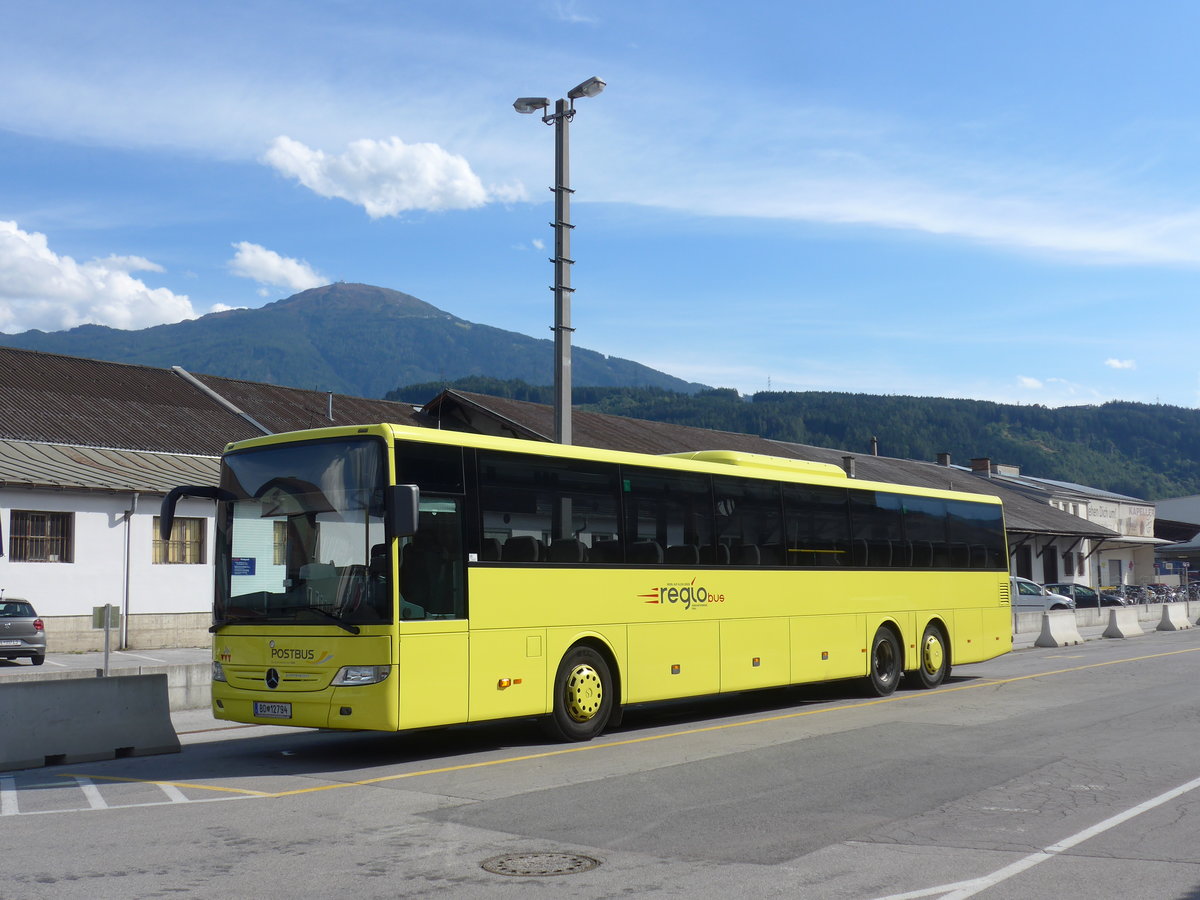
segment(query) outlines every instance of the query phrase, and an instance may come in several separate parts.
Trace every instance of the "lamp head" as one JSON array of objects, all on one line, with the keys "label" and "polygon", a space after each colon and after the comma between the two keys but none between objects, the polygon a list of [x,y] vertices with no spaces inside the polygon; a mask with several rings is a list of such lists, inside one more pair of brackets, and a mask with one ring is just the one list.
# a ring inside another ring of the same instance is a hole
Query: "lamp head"
[{"label": "lamp head", "polygon": [[587,97],[594,97],[604,90],[606,83],[598,77],[593,76],[575,87],[568,92],[568,98],[572,100]]},{"label": "lamp head", "polygon": [[524,114],[530,114],[545,109],[549,106],[550,102],[548,98],[528,97],[523,97],[517,99],[513,104],[514,109],[519,113]]}]

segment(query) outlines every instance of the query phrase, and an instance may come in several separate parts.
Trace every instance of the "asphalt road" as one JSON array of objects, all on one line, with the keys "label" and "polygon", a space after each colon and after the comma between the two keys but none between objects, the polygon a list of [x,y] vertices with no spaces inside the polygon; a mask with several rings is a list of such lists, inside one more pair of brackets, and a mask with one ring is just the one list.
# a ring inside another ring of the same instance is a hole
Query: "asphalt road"
[{"label": "asphalt road", "polygon": [[[0,778],[0,829],[6,850],[0,898],[303,897],[666,897],[961,898],[1200,898],[1200,698],[1200,628],[1056,649],[1029,649],[958,671],[937,691],[902,690],[891,698],[872,700],[842,685],[665,704],[630,710],[621,729],[586,745],[546,744],[533,723],[506,723],[404,735],[350,734],[229,726],[198,711],[176,714],[185,750],[178,754],[9,773]],[[491,873],[480,863],[508,853],[516,871],[561,861],[594,869],[543,877]]]}]

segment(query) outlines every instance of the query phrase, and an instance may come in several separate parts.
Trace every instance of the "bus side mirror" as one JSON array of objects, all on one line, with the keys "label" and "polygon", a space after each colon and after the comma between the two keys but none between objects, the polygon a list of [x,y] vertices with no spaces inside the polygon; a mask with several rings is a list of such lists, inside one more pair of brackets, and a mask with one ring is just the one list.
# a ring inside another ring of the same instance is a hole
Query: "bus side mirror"
[{"label": "bus side mirror", "polygon": [[409,484],[393,485],[389,490],[388,501],[388,522],[393,537],[411,536],[417,532],[419,517],[419,490],[417,485]]}]

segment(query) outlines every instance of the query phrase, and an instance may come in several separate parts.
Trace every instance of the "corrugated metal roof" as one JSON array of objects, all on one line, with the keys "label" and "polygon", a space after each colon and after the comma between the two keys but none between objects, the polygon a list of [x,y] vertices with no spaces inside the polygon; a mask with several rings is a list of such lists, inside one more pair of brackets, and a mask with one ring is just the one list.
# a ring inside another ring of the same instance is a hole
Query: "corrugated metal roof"
[{"label": "corrugated metal roof", "polygon": [[12,440],[175,453],[216,454],[231,440],[248,438],[259,434],[257,430],[169,370],[56,355],[0,347],[0,437]]},{"label": "corrugated metal roof", "polygon": [[[78,358],[0,346],[0,438],[34,442],[190,454],[219,454],[227,443],[261,435],[260,430],[172,370]],[[319,426],[392,422],[416,424],[411,404],[333,395],[334,421],[328,419],[329,394],[191,373],[197,379],[275,433]]]},{"label": "corrugated metal roof", "polygon": [[108,449],[5,440],[0,440],[0,487],[13,487],[121,492],[165,493],[180,484],[216,484],[218,480],[218,457],[212,456],[169,454],[121,449]]},{"label": "corrugated metal roof", "polygon": [[[193,375],[201,382],[275,433],[321,427],[383,423],[418,425],[428,420],[418,420],[412,404],[332,394],[332,403],[329,392],[293,388],[206,375]],[[328,415],[332,405],[332,419]]]}]

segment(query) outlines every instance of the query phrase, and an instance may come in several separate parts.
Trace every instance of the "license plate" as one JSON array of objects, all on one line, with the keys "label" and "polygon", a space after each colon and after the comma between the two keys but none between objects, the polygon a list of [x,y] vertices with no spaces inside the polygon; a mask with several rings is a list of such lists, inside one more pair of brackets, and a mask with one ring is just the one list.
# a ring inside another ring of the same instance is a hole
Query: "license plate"
[{"label": "license plate", "polygon": [[19,646],[22,642],[18,640],[0,640],[0,646],[8,647],[15,646]]},{"label": "license plate", "polygon": [[286,719],[291,718],[291,703],[283,702],[254,702],[253,707],[254,716],[258,717]]}]

